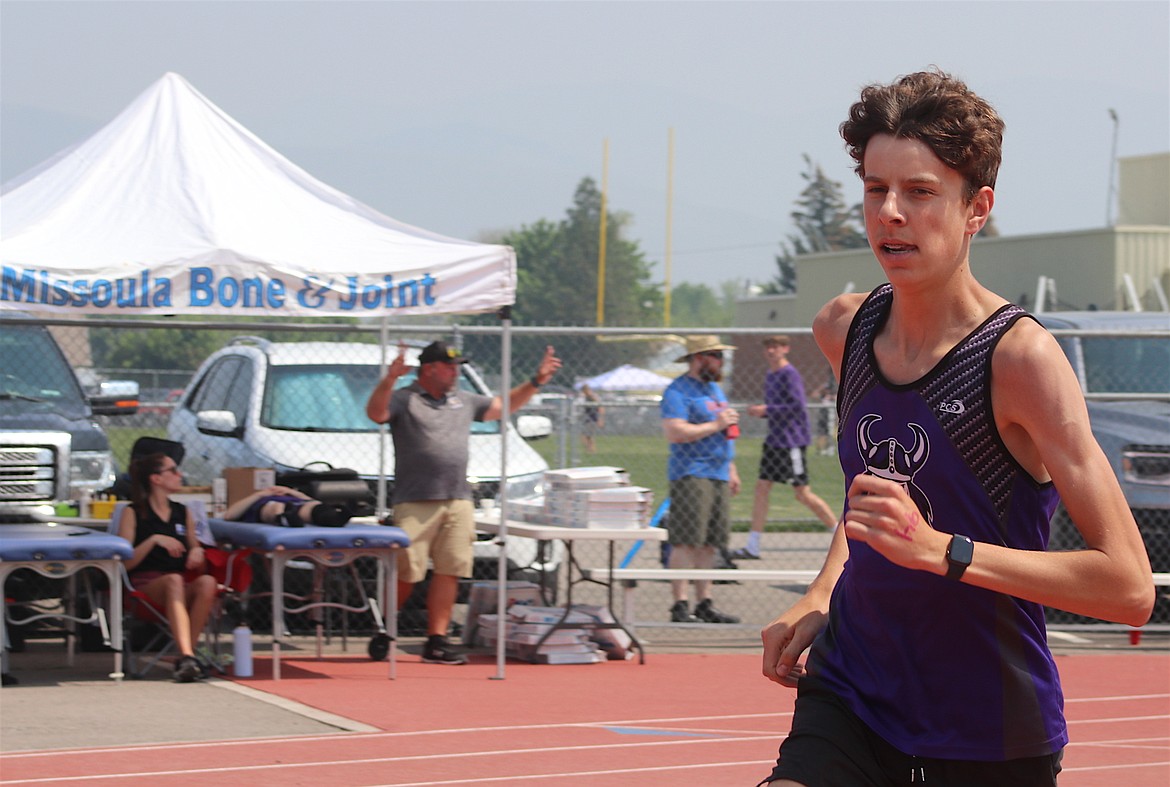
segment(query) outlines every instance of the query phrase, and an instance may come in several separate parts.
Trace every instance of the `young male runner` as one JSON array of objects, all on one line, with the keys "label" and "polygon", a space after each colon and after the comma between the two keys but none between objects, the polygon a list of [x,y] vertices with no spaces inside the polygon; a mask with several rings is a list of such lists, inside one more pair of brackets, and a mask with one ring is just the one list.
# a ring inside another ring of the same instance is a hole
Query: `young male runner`
[{"label": "young male runner", "polygon": [[[888,281],[871,293],[839,295],[814,320],[814,335],[840,381],[840,461],[849,484],[844,517],[819,576],[803,598],[763,630],[763,674],[789,686],[801,673],[793,723],[774,770],[763,782],[778,785],[944,784],[948,787],[986,785],[1054,785],[1067,735],[1058,671],[1046,642],[1043,605],[1135,626],[1145,623],[1155,602],[1151,570],[1139,532],[1106,457],[1092,437],[1085,403],[1073,372],[1052,336],[1021,310],[979,284],[969,266],[970,239],[984,226],[994,202],[1003,124],[993,108],[958,80],[934,70],[865,88],[840,128],[864,184],[864,216],[869,243]],[[1048,524],[1059,498],[1087,543],[1080,551],[1047,552]],[[811,646],[803,671],[796,663]]]}]

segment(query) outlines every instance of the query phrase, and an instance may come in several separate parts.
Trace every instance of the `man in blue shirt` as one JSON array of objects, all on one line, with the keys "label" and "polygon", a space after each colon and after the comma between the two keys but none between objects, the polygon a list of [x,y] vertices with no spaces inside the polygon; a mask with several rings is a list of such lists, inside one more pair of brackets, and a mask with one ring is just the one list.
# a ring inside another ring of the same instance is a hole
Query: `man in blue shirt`
[{"label": "man in blue shirt", "polygon": [[[716,556],[728,543],[730,497],[740,491],[741,482],[734,461],[734,438],[738,433],[738,413],[730,407],[720,386],[725,352],[736,348],[720,343],[717,336],[690,336],[686,342],[686,354],[676,361],[688,363],[688,372],[674,380],[665,391],[660,405],[664,433],[669,443],[668,475],[671,505],[669,523],[670,569],[714,569]],[[693,614],[688,607],[688,581],[672,581],[674,603],[670,612],[672,622],[739,623],[739,618],[715,609],[710,596],[711,581],[695,580],[697,603]]]}]

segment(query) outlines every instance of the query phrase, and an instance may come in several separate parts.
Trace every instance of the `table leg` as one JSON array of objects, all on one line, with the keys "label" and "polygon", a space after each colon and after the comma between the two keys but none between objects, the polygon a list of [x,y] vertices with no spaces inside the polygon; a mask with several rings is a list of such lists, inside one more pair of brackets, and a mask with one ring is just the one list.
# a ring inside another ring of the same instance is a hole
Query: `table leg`
[{"label": "table leg", "polygon": [[382,559],[383,569],[385,580],[383,609],[385,610],[384,617],[390,639],[389,664],[389,679],[396,680],[397,639],[398,635],[397,563],[397,555],[393,552],[389,557]]},{"label": "table leg", "polygon": [[123,608],[121,566],[119,565],[106,572],[108,578],[110,606],[108,621],[110,628],[110,645],[114,652],[114,663],[115,669],[112,675],[115,681],[120,682],[124,676],[123,669],[124,647],[123,630]]},{"label": "table leg", "polygon": [[607,594],[607,608],[617,627],[624,631],[631,641],[631,646],[638,651],[640,665],[645,663],[645,651],[643,646],[634,634],[622,623],[613,606],[613,587],[615,581],[612,577],[614,568],[614,543],[611,539],[608,551],[609,577],[606,582]]},{"label": "table leg", "polygon": [[272,648],[273,670],[273,680],[280,680],[280,642],[284,613],[284,593],[283,589],[284,563],[283,557],[279,554],[274,554],[270,557],[272,570],[271,582],[272,588],[272,602],[273,634]]}]

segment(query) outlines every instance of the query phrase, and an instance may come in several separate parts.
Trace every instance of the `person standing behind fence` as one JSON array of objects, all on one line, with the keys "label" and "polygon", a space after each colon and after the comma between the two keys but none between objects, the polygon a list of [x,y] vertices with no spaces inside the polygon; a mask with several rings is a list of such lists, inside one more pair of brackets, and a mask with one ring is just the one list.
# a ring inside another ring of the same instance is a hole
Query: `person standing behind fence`
[{"label": "person standing behind fence", "polygon": [[826,502],[811,490],[806,461],[806,451],[811,439],[803,380],[798,370],[787,358],[791,341],[785,335],[767,337],[763,342],[765,355],[769,368],[764,387],[764,404],[751,405],[746,410],[751,417],[767,418],[768,430],[764,444],[754,493],[752,523],[746,546],[733,552],[733,559],[760,559],[760,540],[767,520],[770,495],[773,483],[791,484],[797,500],[814,513],[828,529],[836,527],[837,518]]},{"label": "person standing behind fence", "polygon": [[591,454],[596,452],[595,437],[600,430],[604,428],[605,408],[600,405],[600,398],[591,388],[588,384],[584,384],[580,390],[584,400],[583,405],[582,442],[586,452]]},{"label": "person standing behind fence", "polygon": [[[395,452],[395,474],[393,496],[394,524],[406,532],[412,544],[399,554],[399,606],[405,604],[415,583],[425,579],[429,560],[434,568],[427,597],[428,635],[422,654],[423,662],[455,665],[467,663],[466,653],[447,639],[460,578],[471,578],[473,563],[472,545],[475,539],[474,510],[467,475],[469,456],[469,434],[472,421],[494,421],[503,417],[502,399],[459,389],[460,365],[468,361],[458,350],[436,340],[420,352],[417,380],[395,391],[397,380],[407,372],[406,345],[400,344],[399,353],[369,397],[366,413],[375,423],[389,423]],[[547,383],[562,365],[552,346],[548,346],[534,376],[510,390],[510,408],[513,412],[528,402],[541,386]]]},{"label": "person standing behind fence", "polygon": [[816,417],[816,432],[814,440],[816,449],[820,455],[835,455],[835,450],[831,441],[834,436],[836,390],[833,381],[828,381],[819,388],[817,394],[818,403]]},{"label": "person standing behind fence", "polygon": [[[930,785],[1055,785],[1068,735],[1059,676],[1045,633],[1045,606],[1138,627],[1148,620],[1155,598],[1149,561],[1133,515],[1104,453],[1094,439],[1079,382],[1055,339],[1033,317],[976,281],[970,263],[971,241],[990,218],[1004,125],[992,106],[950,75],[933,69],[864,88],[840,129],[863,183],[863,216],[870,247],[887,281],[870,292],[836,296],[814,318],[813,333],[840,384],[839,460],[848,485],[845,513],[821,570],[802,599],[763,629],[763,676],[798,688],[791,730],[765,783],[777,785],[925,784]],[[1080,551],[1048,552],[1049,521],[1061,502],[1086,542]],[[797,661],[810,648],[802,676]]]},{"label": "person standing behind fence", "polygon": [[[693,336],[686,339],[686,354],[675,361],[688,363],[688,372],[674,380],[664,392],[660,407],[664,433],[669,444],[668,475],[670,492],[669,535],[671,569],[710,569],[715,567],[717,553],[727,546],[730,526],[730,497],[738,493],[741,484],[734,460],[734,435],[738,429],[739,414],[730,407],[720,385],[725,351],[735,350],[734,346],[721,344],[716,336]],[[738,623],[740,618],[722,612],[714,607],[710,594],[711,581],[695,579],[696,605],[693,613],[689,610],[687,580],[672,581],[674,603],[670,611],[672,622]]]}]

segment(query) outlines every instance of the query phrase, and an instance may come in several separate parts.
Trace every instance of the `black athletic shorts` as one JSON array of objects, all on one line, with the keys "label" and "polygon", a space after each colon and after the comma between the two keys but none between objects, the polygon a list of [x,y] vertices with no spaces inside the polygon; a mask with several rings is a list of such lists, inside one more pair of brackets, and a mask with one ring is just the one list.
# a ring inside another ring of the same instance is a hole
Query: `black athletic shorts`
[{"label": "black athletic shorts", "polygon": [[791,732],[782,743],[776,766],[760,787],[778,779],[788,779],[810,787],[888,787],[941,785],[945,787],[1052,787],[1056,785],[1063,752],[1037,757],[995,762],[920,758],[908,755],[896,749],[875,733],[844,705],[842,701],[812,678],[805,676],[800,681]]},{"label": "black athletic shorts", "polygon": [[806,460],[806,449],[802,447],[787,448],[770,446],[765,444],[762,452],[758,478],[762,480],[799,486],[807,486],[809,482]]}]

